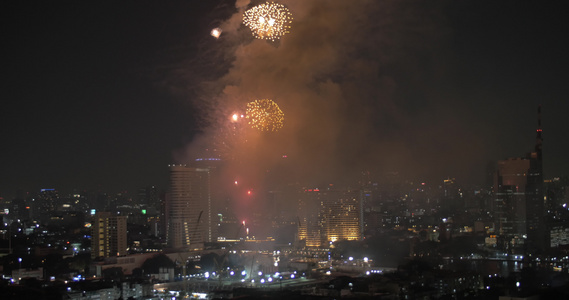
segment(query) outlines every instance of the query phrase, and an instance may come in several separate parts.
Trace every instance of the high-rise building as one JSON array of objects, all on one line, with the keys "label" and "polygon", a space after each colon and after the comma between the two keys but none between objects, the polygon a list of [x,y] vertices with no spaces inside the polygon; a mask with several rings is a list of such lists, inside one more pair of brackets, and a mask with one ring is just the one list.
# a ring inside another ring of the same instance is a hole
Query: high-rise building
[{"label": "high-rise building", "polygon": [[542,146],[540,108],[538,108],[538,126],[535,150],[523,158],[511,158],[506,160],[498,161],[496,172],[494,178],[494,194],[493,209],[496,232],[501,239],[503,247],[507,249],[516,248],[522,248],[529,252],[545,248],[543,179],[542,164]]},{"label": "high-rise building", "polygon": [[351,190],[346,190],[329,191],[323,199],[320,217],[321,227],[323,230],[325,241],[332,242],[343,240],[360,240],[362,237],[362,217],[361,196],[358,190]]},{"label": "high-rise building", "polygon": [[299,220],[298,239],[306,241],[306,246],[318,246],[332,242],[344,240],[361,240],[362,237],[363,209],[361,202],[362,195],[359,190],[342,190],[328,189],[324,190],[316,189],[305,189],[303,196],[299,200]]},{"label": "high-rise building", "polygon": [[114,215],[110,212],[99,212],[95,214],[92,224],[92,240],[91,245],[92,249],[91,256],[92,258],[103,257],[122,256],[127,254],[127,216],[118,216]]},{"label": "high-rise building", "polygon": [[212,242],[213,237],[212,230],[212,212],[210,190],[210,170],[206,168],[195,168],[182,165],[171,165],[170,170],[171,174],[170,187],[169,191],[166,197],[165,214],[167,227],[167,242],[169,246],[174,249],[198,249],[203,248],[205,242]]},{"label": "high-rise building", "polygon": [[317,247],[322,243],[321,230],[319,222],[321,199],[320,189],[311,189],[305,188],[303,192],[299,195],[298,204],[298,232],[297,234],[298,240],[305,241],[306,246],[313,247]]},{"label": "high-rise building", "polygon": [[49,188],[51,189],[41,189],[37,196],[31,199],[29,205],[31,209],[30,214],[30,218],[34,220],[38,220],[45,225],[49,221],[51,217],[55,212],[58,206],[60,199],[57,190]]}]

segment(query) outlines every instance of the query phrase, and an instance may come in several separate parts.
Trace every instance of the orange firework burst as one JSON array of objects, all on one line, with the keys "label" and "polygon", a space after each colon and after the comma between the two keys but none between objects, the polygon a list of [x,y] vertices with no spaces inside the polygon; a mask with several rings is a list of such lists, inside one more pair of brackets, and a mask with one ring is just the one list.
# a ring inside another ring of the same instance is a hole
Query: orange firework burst
[{"label": "orange firework burst", "polygon": [[253,128],[257,129],[261,131],[277,131],[283,127],[284,114],[277,104],[271,100],[267,99],[253,101],[247,104],[246,117],[248,120],[249,125]]}]

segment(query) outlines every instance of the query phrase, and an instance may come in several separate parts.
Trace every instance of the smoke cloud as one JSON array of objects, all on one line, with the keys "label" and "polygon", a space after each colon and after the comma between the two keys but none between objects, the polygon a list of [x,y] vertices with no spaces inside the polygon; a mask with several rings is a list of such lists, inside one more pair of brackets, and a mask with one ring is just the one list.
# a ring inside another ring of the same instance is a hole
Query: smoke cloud
[{"label": "smoke cloud", "polygon": [[[448,32],[442,12],[443,5],[413,1],[344,1],[314,0],[310,1],[279,1],[290,9],[294,18],[291,31],[276,42],[254,39],[249,29],[242,25],[242,13],[256,3],[247,5],[248,1],[237,1],[235,12],[219,25],[223,32],[219,39],[205,42],[200,58],[192,62],[192,75],[186,74],[187,84],[195,88],[194,106],[200,110],[204,133],[178,157],[182,162],[206,148],[229,158],[228,176],[242,179],[248,187],[265,189],[293,182],[316,185],[324,182],[355,183],[362,171],[387,172],[396,171],[415,176],[440,171],[440,165],[453,166],[444,170],[451,172],[460,167],[460,156],[468,152],[481,151],[477,139],[471,135],[465,139],[461,118],[447,112],[452,99],[436,91],[437,79],[447,72],[441,45],[446,42]],[[230,121],[231,113],[244,113],[246,103],[257,99],[273,99],[285,114],[284,128],[278,132],[262,133],[247,128],[246,123],[235,124]]]}]

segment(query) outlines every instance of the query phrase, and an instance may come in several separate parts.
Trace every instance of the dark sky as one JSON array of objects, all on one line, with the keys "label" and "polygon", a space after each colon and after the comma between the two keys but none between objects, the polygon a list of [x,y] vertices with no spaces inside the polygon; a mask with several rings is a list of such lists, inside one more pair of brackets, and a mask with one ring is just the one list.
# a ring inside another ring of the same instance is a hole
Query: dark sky
[{"label": "dark sky", "polygon": [[[427,178],[456,177],[463,182],[483,182],[485,165],[490,161],[525,155],[534,145],[537,105],[542,104],[545,177],[567,175],[569,168],[566,116],[568,112],[569,24],[560,3],[513,1],[314,1],[282,1],[295,16],[291,33],[275,44],[254,39],[240,22],[245,1],[217,1],[154,1],[100,2],[78,1],[51,3],[16,2],[2,5],[2,79],[0,119],[0,196],[9,197],[18,189],[33,191],[50,187],[66,191],[74,187],[115,191],[153,185],[165,187],[168,181],[168,163],[188,161],[187,154],[219,137],[220,115],[239,109],[253,99],[270,98],[278,102],[285,113],[285,128],[277,135],[249,136],[256,144],[245,147],[232,145],[235,152],[250,151],[241,160],[265,171],[277,164],[270,155],[291,157],[291,166],[307,168],[299,172],[314,178],[324,174],[337,174],[321,180],[332,180],[357,170],[394,171]],[[224,30],[218,41],[209,35],[210,30],[218,25]],[[245,174],[241,163],[234,166]],[[251,179],[260,173],[251,170]]]}]

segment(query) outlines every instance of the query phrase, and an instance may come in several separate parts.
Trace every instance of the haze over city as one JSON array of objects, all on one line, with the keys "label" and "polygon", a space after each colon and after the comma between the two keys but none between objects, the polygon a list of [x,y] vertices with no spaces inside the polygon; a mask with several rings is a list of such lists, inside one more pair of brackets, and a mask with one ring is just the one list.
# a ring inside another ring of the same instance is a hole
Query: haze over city
[{"label": "haze over city", "polygon": [[75,2],[15,2],[1,5],[3,55],[0,121],[0,297],[10,299],[342,299],[566,299],[569,295],[569,148],[567,141],[568,19],[561,5],[553,2],[497,1],[286,0],[271,2],[256,0],[185,1]]},{"label": "haze over city", "polygon": [[[289,175],[319,182],[351,179],[362,171],[399,172],[410,178],[437,179],[454,177],[461,182],[483,184],[487,162],[523,155],[533,147],[537,105],[542,105],[544,140],[544,172],[546,177],[566,175],[568,145],[565,139],[566,86],[567,46],[563,41],[568,27],[556,4],[480,1],[358,1],[283,1],[295,15],[289,35],[275,43],[254,39],[241,22],[241,11],[248,1],[177,1],[168,3],[104,4],[27,4],[5,4],[3,32],[7,38],[2,96],[2,146],[0,193],[5,197],[20,189],[31,192],[41,188],[126,190],[148,185],[166,186],[168,181],[167,164],[188,162],[194,153],[215,147],[212,140],[233,112],[243,110],[246,103],[257,99],[273,99],[284,112],[284,128],[275,133],[249,135],[248,150],[234,144],[224,151],[246,151],[241,160],[248,172],[261,173],[288,156]],[[219,38],[210,37],[210,30],[218,26],[223,30]]]}]

